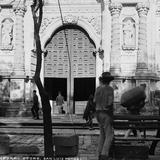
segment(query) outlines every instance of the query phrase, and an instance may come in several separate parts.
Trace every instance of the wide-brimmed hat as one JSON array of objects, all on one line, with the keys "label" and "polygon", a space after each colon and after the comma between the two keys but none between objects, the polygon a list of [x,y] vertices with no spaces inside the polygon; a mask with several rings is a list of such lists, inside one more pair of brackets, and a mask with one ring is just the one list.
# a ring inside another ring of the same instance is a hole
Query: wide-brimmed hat
[{"label": "wide-brimmed hat", "polygon": [[115,79],[114,78],[110,73],[111,72],[103,72],[101,76],[100,75],[99,80],[101,80],[103,82],[109,82]]}]

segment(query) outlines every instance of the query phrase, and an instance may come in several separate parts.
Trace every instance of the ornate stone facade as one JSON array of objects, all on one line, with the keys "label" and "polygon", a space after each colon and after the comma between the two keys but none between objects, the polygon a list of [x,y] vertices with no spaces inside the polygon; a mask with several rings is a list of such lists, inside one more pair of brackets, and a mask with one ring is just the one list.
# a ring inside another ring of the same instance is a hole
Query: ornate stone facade
[{"label": "ornate stone facade", "polygon": [[109,7],[111,13],[112,21],[111,27],[112,25],[111,34],[112,35],[111,42],[111,61],[110,68],[111,72],[115,75],[119,75],[120,73],[120,55],[121,57],[120,52],[120,23],[119,18],[122,7],[122,4],[120,3],[111,3]]},{"label": "ornate stone facade", "polygon": [[147,45],[147,15],[149,8],[149,4],[147,3],[138,3],[137,6],[137,10],[139,17],[139,24],[138,41],[138,48],[137,65],[137,72],[141,71],[148,70],[148,62]]},{"label": "ornate stone facade", "polygon": [[[160,48],[160,5],[159,1],[143,0],[83,0],[79,1],[71,0],[66,1],[62,0],[60,5],[62,13],[61,14],[57,2],[50,0],[45,0],[43,18],[40,32],[42,48],[45,50],[48,43],[51,43],[51,40],[54,36],[58,43],[52,44],[56,47],[51,47],[53,52],[59,53],[63,55],[62,52],[66,54],[65,43],[61,44],[60,42],[64,42],[64,38],[58,39],[56,34],[62,35],[62,31],[66,29],[66,25],[70,31],[66,33],[71,37],[67,38],[69,42],[78,42],[74,46],[70,46],[69,51],[73,51],[75,60],[78,62],[81,76],[75,78],[85,78],[84,75],[89,72],[85,66],[89,66],[86,54],[92,52],[95,59],[94,64],[90,64],[95,66],[95,86],[99,86],[99,82],[98,78],[103,71],[110,71],[115,76],[115,80],[112,85],[116,88],[115,92],[116,102],[119,102],[121,95],[126,89],[138,85],[143,82],[147,84],[147,96],[150,97],[150,92],[160,88],[159,78],[160,74],[160,56],[159,52]],[[33,0],[29,0],[25,5],[22,3],[18,4],[18,1],[1,1],[0,22],[1,35],[0,46],[0,60],[4,66],[0,68],[0,73],[4,78],[15,84],[17,78],[20,85],[18,90],[13,97],[29,100],[31,96],[32,89],[34,85],[32,82],[32,78],[34,74],[36,62],[36,56],[34,52],[33,25],[32,16],[30,6]],[[45,83],[46,74],[44,73],[45,69],[45,57],[43,57],[43,61],[41,77],[43,82]],[[74,94],[74,79],[72,79],[72,94]],[[88,42],[92,44],[90,48],[85,47]],[[60,64],[61,56],[58,62],[52,64]],[[24,82],[25,77],[28,77],[27,83]],[[61,63],[60,67],[67,69]],[[81,38],[88,39],[82,42]],[[50,52],[46,55],[46,56],[50,56]],[[58,69],[59,73],[63,69]],[[55,78],[53,73],[51,78]],[[67,75],[67,72],[61,75]],[[84,33],[86,36],[81,37]],[[85,62],[81,65],[82,60]],[[58,49],[54,52],[54,48]],[[67,84],[69,83],[67,77]],[[75,39],[71,39],[75,36]]]}]

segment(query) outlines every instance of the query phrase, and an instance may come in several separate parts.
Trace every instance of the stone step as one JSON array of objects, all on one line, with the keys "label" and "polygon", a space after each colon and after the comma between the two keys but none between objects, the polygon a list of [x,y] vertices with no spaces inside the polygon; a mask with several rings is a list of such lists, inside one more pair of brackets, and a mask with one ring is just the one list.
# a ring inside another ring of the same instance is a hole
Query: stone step
[{"label": "stone step", "polygon": [[29,104],[25,104],[25,106],[23,103],[17,102],[18,103],[14,102],[16,103],[0,103],[0,117],[10,117],[25,116],[23,117],[27,116],[31,116],[31,106],[33,105]]}]

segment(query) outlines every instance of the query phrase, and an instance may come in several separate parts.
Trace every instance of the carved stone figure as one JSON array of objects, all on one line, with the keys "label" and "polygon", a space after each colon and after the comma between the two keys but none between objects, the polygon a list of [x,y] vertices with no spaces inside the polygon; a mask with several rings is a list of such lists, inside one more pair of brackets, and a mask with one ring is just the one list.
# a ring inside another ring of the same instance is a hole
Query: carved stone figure
[{"label": "carved stone figure", "polygon": [[12,45],[13,35],[13,22],[11,20],[7,19],[5,19],[2,24],[2,29],[1,27],[2,31],[2,45],[5,46]]},{"label": "carved stone figure", "polygon": [[128,46],[134,46],[135,44],[135,24],[133,19],[132,18],[128,18],[124,20],[123,23],[123,44],[125,47]]}]

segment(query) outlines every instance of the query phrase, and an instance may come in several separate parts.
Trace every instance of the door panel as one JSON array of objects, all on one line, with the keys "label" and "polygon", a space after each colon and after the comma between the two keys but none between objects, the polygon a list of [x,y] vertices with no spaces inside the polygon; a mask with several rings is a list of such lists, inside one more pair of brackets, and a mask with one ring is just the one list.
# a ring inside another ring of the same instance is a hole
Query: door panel
[{"label": "door panel", "polygon": [[49,95],[49,99],[52,100],[54,100],[55,101],[59,91],[60,91],[63,96],[65,101],[66,101],[67,97],[67,79],[65,78],[45,78],[44,80],[44,84],[45,88]]},{"label": "door panel", "polygon": [[89,97],[91,94],[94,95],[95,89],[95,78],[74,78],[74,100],[77,101],[87,101]]},{"label": "door panel", "polygon": [[[47,51],[48,49],[48,54],[46,58],[45,59],[45,72],[44,76],[47,77],[59,77],[64,78],[68,77],[69,69],[69,65],[67,47],[68,49],[71,60],[72,77],[95,77],[96,73],[95,60],[95,58],[92,53],[93,53],[94,47],[95,49],[93,42],[91,44],[91,40],[88,38],[87,34],[81,29],[67,28],[65,30],[63,29],[57,32],[46,46]],[[66,40],[67,38],[67,42],[66,44]],[[68,47],[67,46],[68,43]]]},{"label": "door panel", "polygon": [[[76,26],[67,26],[65,27],[59,28],[58,30],[52,37],[48,42],[45,48],[48,52],[47,56],[45,57],[44,64],[44,77],[47,78],[66,78],[67,80],[67,101],[69,102],[74,99],[74,92],[75,92],[79,89],[78,82],[74,87],[74,78],[78,79],[81,78],[90,78],[95,79],[96,75],[96,60],[94,56],[93,57],[93,52],[95,48],[95,46],[93,42],[89,37],[87,33],[81,28]],[[78,93],[78,96],[80,96],[80,101],[85,100],[88,95],[86,96],[83,94]],[[70,56],[71,68],[69,68],[69,67],[69,58]],[[82,81],[83,84],[85,84],[85,81]],[[94,81],[94,85],[95,87],[95,83]],[[51,93],[54,94],[56,93]]]}]

